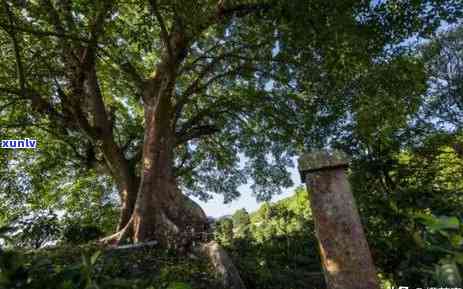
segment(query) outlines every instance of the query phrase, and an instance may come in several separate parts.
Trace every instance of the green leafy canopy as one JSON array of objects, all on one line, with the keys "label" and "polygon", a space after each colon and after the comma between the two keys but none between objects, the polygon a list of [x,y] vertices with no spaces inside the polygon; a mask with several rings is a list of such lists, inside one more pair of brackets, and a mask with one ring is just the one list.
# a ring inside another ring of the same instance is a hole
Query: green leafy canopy
[{"label": "green leafy canopy", "polygon": [[[36,137],[40,148],[34,152],[0,150],[0,183],[1,197],[14,202],[13,196],[19,192],[21,200],[34,206],[44,202],[56,204],[72,203],[73,192],[90,189],[110,196],[115,190],[108,179],[112,169],[102,153],[102,145],[82,123],[97,128],[97,117],[88,99],[72,99],[68,97],[73,91],[72,74],[80,69],[69,65],[85,51],[95,53],[95,75],[105,110],[110,121],[114,141],[137,175],[143,138],[143,116],[142,97],[145,80],[153,75],[164,54],[169,52],[167,37],[181,27],[189,40],[187,55],[180,65],[172,97],[178,108],[175,126],[178,143],[175,150],[175,172],[185,192],[208,199],[211,193],[221,193],[227,202],[239,196],[237,188],[248,181],[259,199],[267,199],[291,184],[287,167],[292,165],[292,158],[303,150],[326,145],[332,136],[340,133],[340,123],[353,116],[360,122],[379,122],[381,114],[364,116],[364,109],[384,105],[400,109],[390,122],[403,121],[408,112],[407,107],[415,101],[414,94],[423,81],[420,63],[402,51],[393,51],[391,47],[414,35],[426,36],[442,21],[453,21],[462,15],[459,1],[395,1],[375,2],[347,0],[341,1],[146,1],[31,0],[27,1],[4,1],[0,10],[0,138]],[[91,183],[86,182],[90,173],[97,175]],[[369,131],[367,125],[358,130]],[[409,84],[410,90],[402,89]]]}]

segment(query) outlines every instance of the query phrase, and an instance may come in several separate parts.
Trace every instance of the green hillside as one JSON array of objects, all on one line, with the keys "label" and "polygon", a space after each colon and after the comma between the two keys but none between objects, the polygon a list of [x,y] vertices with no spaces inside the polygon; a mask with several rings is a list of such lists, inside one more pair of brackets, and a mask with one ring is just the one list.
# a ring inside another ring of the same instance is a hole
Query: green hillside
[{"label": "green hillside", "polygon": [[223,218],[218,222],[216,230],[216,239],[227,248],[239,269],[246,284],[251,288],[324,288],[316,242],[313,232],[313,224],[309,207],[308,194],[304,188],[298,188],[292,196],[274,203],[264,203],[257,211],[250,214],[244,209],[239,210],[229,218]]}]

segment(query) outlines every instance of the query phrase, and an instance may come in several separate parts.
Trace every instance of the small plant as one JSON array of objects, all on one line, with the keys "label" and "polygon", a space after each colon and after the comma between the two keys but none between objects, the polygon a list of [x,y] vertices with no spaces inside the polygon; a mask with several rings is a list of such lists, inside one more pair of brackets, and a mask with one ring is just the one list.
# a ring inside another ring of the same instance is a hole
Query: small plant
[{"label": "small plant", "polygon": [[457,217],[449,217],[445,216],[437,217],[433,215],[426,215],[422,214],[417,216],[417,220],[426,227],[422,238],[419,234],[415,234],[415,240],[420,246],[428,249],[438,257],[438,263],[434,265],[434,268],[426,270],[432,274],[433,279],[436,284],[454,287],[460,287],[463,283],[459,266],[463,266],[463,226]]},{"label": "small plant", "polygon": [[462,282],[462,278],[460,273],[458,267],[457,263],[451,258],[447,258],[440,260],[439,264],[435,265],[435,269],[433,273],[433,278],[437,284],[453,287],[461,286]]},{"label": "small plant", "polygon": [[10,241],[9,234],[15,229],[8,225],[1,225],[0,228],[0,288],[10,288],[19,286],[27,281],[27,273],[23,265],[23,261],[17,253],[13,251],[7,250],[2,249],[6,242]]},{"label": "small plant", "polygon": [[85,285],[84,286],[85,289],[99,289],[98,285],[97,284],[94,279],[95,270],[95,266],[98,258],[100,257],[101,253],[101,251],[97,251],[90,257],[83,256],[82,258],[82,262],[80,270]]}]

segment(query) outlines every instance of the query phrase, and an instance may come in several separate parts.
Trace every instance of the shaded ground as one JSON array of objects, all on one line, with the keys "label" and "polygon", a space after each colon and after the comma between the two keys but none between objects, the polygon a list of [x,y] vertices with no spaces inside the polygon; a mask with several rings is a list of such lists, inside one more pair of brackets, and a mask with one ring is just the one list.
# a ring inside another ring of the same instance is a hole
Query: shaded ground
[{"label": "shaded ground", "polygon": [[[102,249],[95,246],[66,246],[29,251],[23,253],[7,254],[3,255],[3,261],[11,262],[5,267],[10,271],[2,275],[8,275],[10,280],[0,280],[0,288],[16,288],[79,289],[113,288],[150,289],[224,289],[219,283],[212,272],[214,272],[208,260],[189,254],[180,255],[151,246],[119,249]],[[324,288],[322,275],[317,271],[318,267],[306,258],[296,258],[288,265],[280,264],[278,258],[272,258],[271,254],[262,258],[257,258],[250,253],[254,251],[250,248],[243,248],[242,252],[231,250],[231,254],[248,289],[284,288],[288,289],[305,288],[320,289]]]},{"label": "shaded ground", "polygon": [[46,288],[50,289],[99,288],[132,288],[155,289],[167,288],[172,289],[221,289],[213,275],[210,265],[206,260],[189,255],[178,255],[151,247],[146,247],[113,250],[102,250],[94,246],[81,246],[77,247],[61,247],[31,251],[15,257],[9,267],[11,271],[9,275],[15,282],[0,288],[10,288],[9,286],[20,288]]}]

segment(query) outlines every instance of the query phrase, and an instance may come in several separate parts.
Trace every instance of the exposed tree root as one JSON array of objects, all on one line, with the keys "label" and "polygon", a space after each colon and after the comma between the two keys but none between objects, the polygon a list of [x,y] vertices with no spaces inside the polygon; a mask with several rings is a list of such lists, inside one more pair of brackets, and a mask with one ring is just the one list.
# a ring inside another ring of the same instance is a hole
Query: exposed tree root
[{"label": "exposed tree root", "polygon": [[112,235],[106,237],[99,240],[99,243],[105,246],[109,246],[114,247],[119,246],[124,240],[128,238],[132,230],[132,226],[133,222],[131,218],[124,228]]},{"label": "exposed tree root", "polygon": [[221,282],[224,288],[237,289],[246,289],[244,284],[237,269],[233,263],[231,259],[223,248],[215,241],[210,242],[201,244],[198,249],[201,254],[209,258],[216,272],[216,276]]},{"label": "exposed tree root", "polygon": [[[186,253],[185,251],[201,255],[209,259],[215,270],[215,274],[225,288],[236,289],[246,289],[238,271],[233,262],[226,252],[217,242],[213,241],[206,243],[188,243],[188,247],[183,243],[185,239],[191,240],[191,236],[184,236],[187,238],[181,238],[181,233],[173,244],[175,244],[173,249],[177,250],[181,254]],[[100,240],[100,243],[105,246],[110,246],[115,248],[113,249],[132,249],[144,246],[148,246],[161,245],[158,241],[143,242],[135,245],[119,246],[124,239],[128,237],[128,233],[132,228],[132,222],[129,222],[125,228],[118,232],[112,235]]]},{"label": "exposed tree root", "polygon": [[154,240],[158,241],[160,245],[165,247],[187,251],[197,243],[206,241],[208,226],[207,218],[204,212],[199,205],[189,198],[181,193],[173,183],[169,183],[168,189],[164,198],[156,199],[149,202],[142,202],[135,208],[131,217],[125,226],[117,232],[100,240],[99,243],[106,246],[117,246],[126,240],[129,239],[136,243],[141,243]]}]

